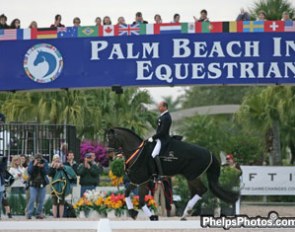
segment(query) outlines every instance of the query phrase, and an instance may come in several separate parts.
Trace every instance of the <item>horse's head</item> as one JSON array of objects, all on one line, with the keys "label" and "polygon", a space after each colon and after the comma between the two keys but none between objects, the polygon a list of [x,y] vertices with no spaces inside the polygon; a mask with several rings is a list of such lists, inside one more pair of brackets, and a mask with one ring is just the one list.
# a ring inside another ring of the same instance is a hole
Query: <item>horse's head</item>
[{"label": "horse's head", "polygon": [[117,150],[117,149],[121,148],[123,144],[122,143],[121,138],[120,140],[120,136],[118,136],[118,134],[115,129],[108,129],[106,132],[107,143],[109,148],[112,148]]},{"label": "horse's head", "polygon": [[45,61],[44,52],[40,51],[38,51],[38,54],[34,61],[34,66],[36,66],[41,63]]}]

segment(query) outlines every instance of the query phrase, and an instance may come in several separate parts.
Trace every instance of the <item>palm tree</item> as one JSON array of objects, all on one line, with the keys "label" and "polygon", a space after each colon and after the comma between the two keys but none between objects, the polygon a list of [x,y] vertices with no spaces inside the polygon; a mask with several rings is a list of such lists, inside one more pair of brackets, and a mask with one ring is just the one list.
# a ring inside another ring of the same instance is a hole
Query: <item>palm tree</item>
[{"label": "palm tree", "polygon": [[256,2],[255,2],[253,7],[251,8],[249,12],[250,12],[252,18],[257,18],[258,12],[262,10],[266,13],[266,18],[269,20],[280,20],[282,17],[283,12],[289,12],[290,16],[290,18],[294,17],[295,13],[295,9],[293,4],[292,6],[292,1],[286,0],[260,0]]}]

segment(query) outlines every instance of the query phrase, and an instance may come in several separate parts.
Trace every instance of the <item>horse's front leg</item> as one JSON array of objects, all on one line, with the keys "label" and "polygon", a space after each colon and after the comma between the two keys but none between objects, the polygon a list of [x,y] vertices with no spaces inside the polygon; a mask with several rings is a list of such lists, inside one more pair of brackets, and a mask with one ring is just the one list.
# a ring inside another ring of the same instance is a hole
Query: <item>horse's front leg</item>
[{"label": "horse's front leg", "polygon": [[135,189],[136,187],[136,186],[130,183],[127,187],[125,191],[125,200],[128,211],[129,216],[135,220],[136,220],[138,213],[138,211],[134,209],[133,204],[131,200],[130,195],[131,191]]},{"label": "horse's front leg", "polygon": [[148,191],[146,185],[140,185],[139,188],[139,206],[144,212],[147,217],[149,217],[151,221],[158,221],[158,216],[153,214],[152,213],[151,211],[148,207],[145,202],[145,195],[147,195]]}]

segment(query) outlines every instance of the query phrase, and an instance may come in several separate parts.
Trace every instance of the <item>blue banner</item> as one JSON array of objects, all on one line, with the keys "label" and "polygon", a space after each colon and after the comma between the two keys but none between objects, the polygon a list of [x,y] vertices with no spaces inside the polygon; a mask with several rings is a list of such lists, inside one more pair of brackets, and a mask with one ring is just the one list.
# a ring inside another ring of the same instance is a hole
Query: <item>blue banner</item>
[{"label": "blue banner", "polygon": [[104,87],[116,85],[127,86],[160,86],[212,84],[232,84],[236,85],[249,84],[293,84],[295,80],[295,32],[286,33],[219,33],[197,34],[174,34],[135,36],[58,39],[9,41],[0,41],[0,91],[40,89],[80,88],[91,87]]}]

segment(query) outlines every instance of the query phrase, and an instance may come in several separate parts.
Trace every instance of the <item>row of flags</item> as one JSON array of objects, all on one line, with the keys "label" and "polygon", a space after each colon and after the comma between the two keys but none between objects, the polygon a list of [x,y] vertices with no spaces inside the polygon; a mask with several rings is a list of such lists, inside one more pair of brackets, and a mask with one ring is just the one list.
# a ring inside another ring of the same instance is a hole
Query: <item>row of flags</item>
[{"label": "row of flags", "polygon": [[143,35],[171,34],[192,33],[222,33],[227,32],[231,33],[238,32],[295,32],[295,21],[255,21],[211,22],[178,23],[148,24],[120,25],[89,26],[74,27],[52,28],[24,29],[6,29],[0,30],[0,40],[19,40],[42,39],[70,38],[108,36],[120,36]]}]

